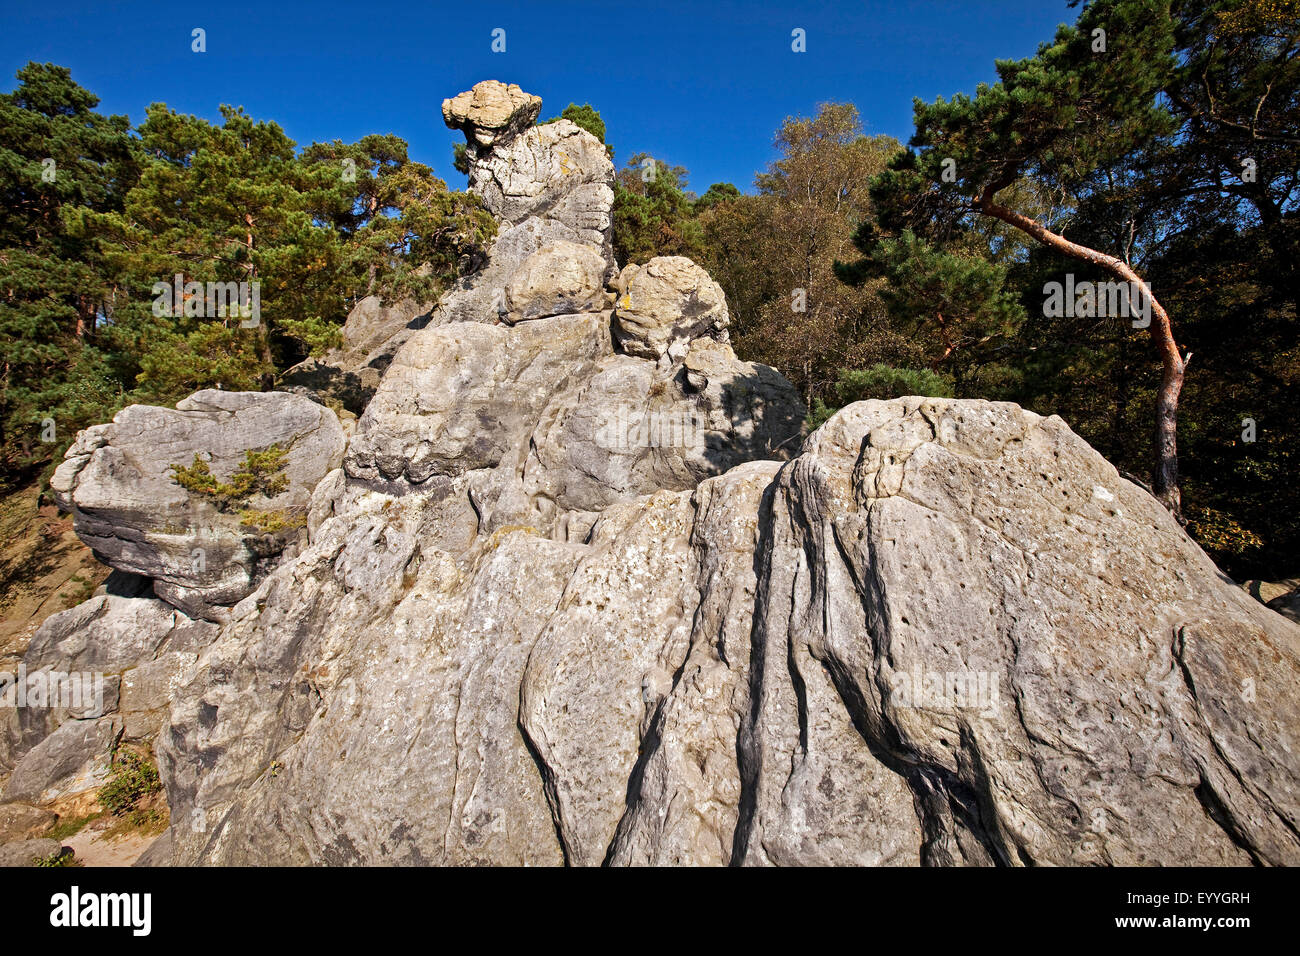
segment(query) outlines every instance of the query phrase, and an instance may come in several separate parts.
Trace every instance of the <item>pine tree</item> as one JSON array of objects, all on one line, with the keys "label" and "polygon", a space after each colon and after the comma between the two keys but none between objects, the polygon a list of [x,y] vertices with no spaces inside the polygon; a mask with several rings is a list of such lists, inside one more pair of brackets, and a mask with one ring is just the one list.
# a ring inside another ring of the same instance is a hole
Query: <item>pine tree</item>
[{"label": "pine tree", "polygon": [[974,97],[961,94],[929,104],[916,101],[913,149],[899,157],[872,186],[885,231],[898,232],[909,226],[931,239],[946,239],[969,227],[973,216],[997,219],[1063,255],[1088,264],[1141,290],[1151,309],[1150,337],[1161,359],[1162,375],[1156,401],[1154,493],[1177,516],[1180,512],[1177,447],[1177,407],[1188,358],[1179,348],[1169,314],[1119,248],[1108,252],[1067,238],[1057,224],[1036,219],[1007,204],[1003,192],[1027,176],[1061,195],[1085,196],[1100,174],[1123,162],[1131,153],[1173,133],[1174,121],[1158,94],[1170,83],[1174,68],[1174,21],[1165,0],[1096,0],[1083,8],[1076,25],[1059,27],[1054,42],[1042,45],[1034,58],[996,62],[1000,82],[979,86]]},{"label": "pine tree", "polygon": [[0,335],[0,463],[6,471],[48,461],[70,441],[76,430],[113,412],[119,403],[124,384],[103,348],[103,318],[111,316],[117,291],[99,249],[74,229],[79,213],[120,210],[125,193],[137,177],[137,157],[126,117],[97,114],[98,98],[72,81],[68,68],[30,62],[16,74],[19,84],[13,93],[0,95]]}]

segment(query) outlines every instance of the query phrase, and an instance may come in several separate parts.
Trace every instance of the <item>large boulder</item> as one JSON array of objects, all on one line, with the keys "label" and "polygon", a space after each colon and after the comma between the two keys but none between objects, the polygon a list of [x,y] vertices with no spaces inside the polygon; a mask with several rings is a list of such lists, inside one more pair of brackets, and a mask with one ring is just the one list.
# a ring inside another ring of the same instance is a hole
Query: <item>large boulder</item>
[{"label": "large boulder", "polygon": [[99,787],[107,781],[113,752],[122,734],[122,723],[115,717],[106,717],[95,720],[69,720],[25,754],[17,764],[0,794],[0,800],[7,802],[44,803]]},{"label": "large boulder", "polygon": [[597,360],[610,352],[607,315],[592,313],[525,323],[513,328],[463,322],[424,330],[401,350],[361,420],[348,452],[345,468],[353,478],[405,480],[420,483],[435,475],[457,475],[469,470],[495,466],[530,433],[549,397],[585,375]]},{"label": "large boulder", "polygon": [[752,799],[737,837],[741,863],[844,863],[897,858],[898,819],[915,818],[908,854],[935,864],[1296,864],[1300,859],[1295,823],[1300,817],[1300,706],[1291,690],[1300,679],[1300,628],[1262,607],[1222,575],[1155,499],[1129,482],[1055,417],[1045,419],[1012,405],[970,401],[903,399],[849,405],[822,427],[777,478],[765,534],[755,628],[757,701],[739,735],[742,765]]},{"label": "large boulder", "polygon": [[655,257],[643,266],[628,265],[620,275],[618,282],[619,295],[614,315],[614,329],[619,346],[627,354],[655,360],[668,356],[679,357],[691,340],[703,336],[709,336],[723,342],[727,341],[728,312],[723,291],[704,270],[685,256]]},{"label": "large boulder", "polygon": [[39,861],[51,859],[57,855],[72,852],[67,850],[56,840],[43,838],[18,841],[0,845],[0,868],[35,866]]},{"label": "large boulder", "polygon": [[604,306],[607,260],[590,247],[567,241],[558,241],[546,245],[521,263],[505,286],[504,297],[507,322],[516,322],[558,315],[600,310]]},{"label": "large boulder", "polygon": [[57,815],[51,811],[19,803],[0,804],[0,844],[40,837],[57,823]]},{"label": "large boulder", "polygon": [[[22,660],[21,678],[29,685],[35,682],[47,690],[39,700],[29,693],[24,706],[0,710],[0,768],[9,768],[62,725],[71,720],[84,721],[138,708],[134,701],[123,705],[124,677],[162,657],[170,659],[179,653],[197,657],[196,651],[215,638],[219,627],[211,622],[192,619],[146,590],[142,593],[105,593],[46,619],[32,639]],[[153,704],[150,715],[127,715],[127,739],[140,739],[158,728],[160,713],[168,701]]]},{"label": "large boulder", "polygon": [[663,491],[604,507],[580,539],[547,540],[533,527],[504,527],[457,542],[445,532],[459,483],[401,494],[343,491],[302,556],[276,570],[241,606],[176,698],[158,747],[175,819],[173,860],[182,863],[632,863],[757,864],[1296,863],[1296,703],[1286,690],[1300,678],[1300,630],[1227,582],[1159,505],[1057,421],[989,402],[908,399],[850,405],[810,438],[792,462],[750,462],[684,491]]},{"label": "large boulder", "polygon": [[197,453],[219,480],[226,480],[244,461],[247,451],[263,451],[275,445],[288,450],[284,470],[288,486],[270,499],[258,494],[246,503],[249,508],[291,516],[305,510],[315,484],[341,461],[345,438],[335,413],[301,396],[278,393],[250,393],[203,390],[177,403],[175,409],[133,404],[119,413],[110,424],[95,426],[80,433],[50,482],[58,505],[73,514],[76,532],[104,564],[153,579],[155,594],[194,616],[221,619],[225,608],[242,598],[288,542],[284,535],[261,533],[245,525],[236,509],[225,510],[178,484],[171,466],[190,467]]},{"label": "large boulder", "polygon": [[783,460],[797,450],[807,413],[794,386],[767,366],[739,361],[727,344],[705,338],[696,340],[681,364],[665,368],[627,355],[606,356],[578,390],[555,397],[532,436],[523,470],[523,484],[530,498],[552,501],[562,510],[600,511],[614,503],[663,489],[686,490],[741,463],[758,459]]},{"label": "large boulder", "polygon": [[443,101],[442,112],[444,122],[450,127],[464,131],[468,139],[479,146],[489,147],[507,140],[533,124],[539,115],[542,104],[540,97],[526,93],[516,84],[505,84],[495,80],[487,80],[477,84],[470,90]]}]

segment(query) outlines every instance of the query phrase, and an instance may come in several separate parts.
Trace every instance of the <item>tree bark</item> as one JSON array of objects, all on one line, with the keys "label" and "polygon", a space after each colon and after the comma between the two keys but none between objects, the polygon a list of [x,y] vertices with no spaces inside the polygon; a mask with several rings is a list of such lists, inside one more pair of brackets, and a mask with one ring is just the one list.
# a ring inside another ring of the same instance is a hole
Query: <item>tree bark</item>
[{"label": "tree bark", "polygon": [[1162,373],[1155,408],[1155,462],[1152,485],[1154,495],[1182,523],[1177,452],[1177,419],[1179,400],[1187,363],[1192,355],[1180,356],[1168,314],[1142,278],[1123,260],[1070,241],[1026,216],[994,202],[987,190],[976,202],[977,210],[994,217],[1024,232],[1045,245],[1073,258],[1098,266],[1115,276],[1138,287],[1150,302],[1152,315],[1149,334],[1161,357]]}]

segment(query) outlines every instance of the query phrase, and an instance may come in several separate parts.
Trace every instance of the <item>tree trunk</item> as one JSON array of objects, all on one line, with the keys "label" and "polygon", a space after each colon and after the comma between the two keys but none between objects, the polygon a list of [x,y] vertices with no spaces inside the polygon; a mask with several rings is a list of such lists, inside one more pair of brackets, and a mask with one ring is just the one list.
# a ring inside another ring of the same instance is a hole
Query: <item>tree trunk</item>
[{"label": "tree trunk", "polygon": [[1162,359],[1162,373],[1156,401],[1155,444],[1155,463],[1152,486],[1155,497],[1182,523],[1177,452],[1177,412],[1186,366],[1192,355],[1180,356],[1168,314],[1141,277],[1123,260],[1072,242],[1022,214],[994,202],[987,191],[976,203],[977,209],[1024,232],[1045,245],[1073,258],[1095,265],[1140,289],[1150,302],[1152,317],[1148,332]]},{"label": "tree trunk", "polygon": [[[265,364],[266,370],[260,375],[260,387],[263,392],[271,392],[275,386],[274,360],[271,348],[268,322],[261,321],[257,330],[258,358]],[[255,264],[253,258],[254,241],[253,228],[256,221],[252,215],[246,213],[244,218],[247,226],[246,243],[248,258],[248,274],[250,285],[255,278]]]}]

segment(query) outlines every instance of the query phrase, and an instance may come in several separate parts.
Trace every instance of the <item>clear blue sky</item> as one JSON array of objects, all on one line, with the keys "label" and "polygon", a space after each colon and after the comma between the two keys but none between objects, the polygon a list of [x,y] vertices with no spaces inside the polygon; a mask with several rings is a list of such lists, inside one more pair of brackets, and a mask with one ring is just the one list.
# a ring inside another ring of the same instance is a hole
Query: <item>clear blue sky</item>
[{"label": "clear blue sky", "polygon": [[[865,2],[692,2],[531,0],[388,3],[355,0],[171,3],[4,0],[0,47],[4,91],[14,88],[13,73],[30,59],[70,66],[75,80],[101,97],[101,109],[142,121],[147,104],[157,101],[216,121],[220,103],[244,106],[255,118],[276,120],[298,144],[337,138],[350,142],[368,133],[395,133],[410,142],[412,158],[429,164],[455,189],[465,183],[449,162],[455,135],[441,123],[440,101],[488,77],[516,83],[544,98],[543,117],[555,115],[571,101],[592,103],[603,115],[619,166],[639,150],[688,168],[691,187],[701,194],[712,182],[729,181],[749,192],[755,173],[773,159],[772,135],[786,115],[810,115],[823,100],[848,100],[858,105],[868,132],[910,137],[912,96],[930,100],[995,79],[993,59],[1029,55],[1077,12],[1063,0],[889,0]],[[191,53],[191,29],[206,29],[207,53]],[[807,53],[791,52],[791,30],[806,30]],[[491,52],[491,32],[506,29],[506,53]]]}]

